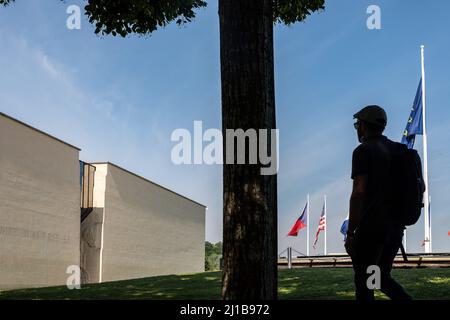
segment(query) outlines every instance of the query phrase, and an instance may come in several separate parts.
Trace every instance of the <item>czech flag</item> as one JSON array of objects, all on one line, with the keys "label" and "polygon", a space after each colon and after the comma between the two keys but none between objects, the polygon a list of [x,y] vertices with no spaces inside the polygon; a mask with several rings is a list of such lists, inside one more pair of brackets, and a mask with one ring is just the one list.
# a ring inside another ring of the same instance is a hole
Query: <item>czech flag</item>
[{"label": "czech flag", "polygon": [[307,226],[307,216],[306,211],[307,213],[307,208],[308,204],[307,203],[301,215],[297,220],[291,230],[288,234],[287,236],[297,236],[299,231],[303,228]]}]

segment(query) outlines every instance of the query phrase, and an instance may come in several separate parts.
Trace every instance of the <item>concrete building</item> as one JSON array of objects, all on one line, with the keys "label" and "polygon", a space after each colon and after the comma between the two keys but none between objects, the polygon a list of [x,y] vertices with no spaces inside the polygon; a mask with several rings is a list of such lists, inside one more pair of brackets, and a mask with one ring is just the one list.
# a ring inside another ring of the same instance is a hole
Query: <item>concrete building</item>
[{"label": "concrete building", "polygon": [[205,247],[205,207],[198,203],[169,190],[111,163],[94,163],[95,171],[95,183],[93,195],[93,210],[82,224],[82,245],[84,254],[82,258],[82,268],[87,282],[101,282],[136,278],[153,275],[192,273],[204,271]]},{"label": "concrete building", "polygon": [[79,161],[79,149],[10,117],[0,113],[0,289],[62,285],[66,283],[68,265],[80,265],[83,283],[93,283],[169,274],[184,274],[204,271],[205,206],[108,162],[90,164]]},{"label": "concrete building", "polygon": [[80,249],[80,212],[79,149],[5,115],[0,112],[0,288],[4,289],[65,284],[68,276],[65,271],[69,265],[79,265]]}]

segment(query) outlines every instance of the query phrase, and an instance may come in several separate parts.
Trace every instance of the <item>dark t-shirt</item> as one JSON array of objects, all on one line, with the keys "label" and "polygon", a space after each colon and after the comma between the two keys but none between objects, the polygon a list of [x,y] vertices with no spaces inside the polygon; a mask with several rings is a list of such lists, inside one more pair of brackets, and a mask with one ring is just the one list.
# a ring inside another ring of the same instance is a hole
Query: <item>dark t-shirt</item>
[{"label": "dark t-shirt", "polygon": [[394,222],[393,222],[390,202],[391,186],[391,156],[395,149],[395,143],[384,136],[378,136],[370,138],[355,149],[353,153],[351,178],[353,179],[358,175],[367,175],[368,179],[366,203],[361,223],[357,227],[358,233],[370,234],[374,236],[383,236],[387,234],[392,230]]}]

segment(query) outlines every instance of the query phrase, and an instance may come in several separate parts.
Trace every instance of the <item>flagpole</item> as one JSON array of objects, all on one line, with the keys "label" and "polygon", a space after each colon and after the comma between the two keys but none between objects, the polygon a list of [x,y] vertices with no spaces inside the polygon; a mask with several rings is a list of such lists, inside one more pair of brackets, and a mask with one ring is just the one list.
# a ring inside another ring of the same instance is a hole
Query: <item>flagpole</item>
[{"label": "flagpole", "polygon": [[407,252],[407,229],[405,228],[404,232],[403,241],[403,246],[406,254]]},{"label": "flagpole", "polygon": [[430,214],[429,215],[429,226],[430,246],[430,252],[432,252],[432,225],[431,212],[431,208],[432,200],[430,194],[428,197],[429,203],[428,201],[429,205],[428,209]]},{"label": "flagpole", "polygon": [[327,210],[326,195],[324,195],[324,209],[325,223],[324,246],[324,254],[326,257],[327,253],[327,224],[328,220],[327,215]]},{"label": "flagpole", "polygon": [[309,239],[310,221],[310,217],[309,213],[310,211],[309,194],[307,196],[307,213],[306,211],[307,217],[307,250],[306,255],[309,256]]},{"label": "flagpole", "polygon": [[424,45],[421,45],[421,62],[422,84],[422,117],[423,135],[423,154],[424,170],[423,174],[426,188],[424,195],[424,209],[425,247],[425,253],[432,253],[431,236],[430,216],[429,205],[429,195],[428,172],[428,148],[427,143],[426,120],[426,82],[425,77],[424,54]]}]

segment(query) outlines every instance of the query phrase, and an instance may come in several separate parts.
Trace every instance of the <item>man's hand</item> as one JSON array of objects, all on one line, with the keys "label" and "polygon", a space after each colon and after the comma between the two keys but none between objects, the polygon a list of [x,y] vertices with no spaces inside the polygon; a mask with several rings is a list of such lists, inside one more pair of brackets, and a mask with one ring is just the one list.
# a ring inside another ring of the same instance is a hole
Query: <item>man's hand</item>
[{"label": "man's hand", "polygon": [[352,257],[354,253],[354,237],[353,235],[349,235],[346,237],[345,246],[346,252]]}]

